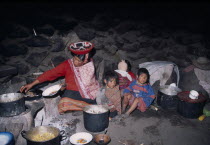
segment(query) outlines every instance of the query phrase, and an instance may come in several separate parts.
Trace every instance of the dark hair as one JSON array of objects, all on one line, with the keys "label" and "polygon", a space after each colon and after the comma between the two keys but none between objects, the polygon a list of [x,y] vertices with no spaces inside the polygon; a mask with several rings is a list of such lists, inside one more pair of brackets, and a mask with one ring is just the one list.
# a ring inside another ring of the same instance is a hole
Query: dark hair
[{"label": "dark hair", "polygon": [[149,83],[150,78],[149,71],[145,68],[139,68],[137,73],[138,77],[142,74],[146,74],[147,75],[147,79],[146,83]]},{"label": "dark hair", "polygon": [[85,54],[81,55],[77,54],[71,52],[72,56],[74,57],[75,56],[79,58],[80,60],[84,61],[85,59]]},{"label": "dark hair", "polygon": [[118,84],[118,76],[116,72],[114,71],[106,71],[104,74],[103,79],[103,83],[105,86],[104,80],[108,81],[107,82],[111,80],[112,79],[116,79],[116,83]]},{"label": "dark hair", "polygon": [[131,71],[131,65],[129,61],[127,60],[124,61],[127,63],[127,72],[130,71]]},{"label": "dark hair", "polygon": [[[75,56],[79,58],[80,60],[84,61],[85,59],[85,54],[79,55],[80,54],[76,54],[72,52],[71,51],[71,55],[74,57]],[[90,60],[96,52],[94,48],[89,52],[88,61],[89,63]]]}]

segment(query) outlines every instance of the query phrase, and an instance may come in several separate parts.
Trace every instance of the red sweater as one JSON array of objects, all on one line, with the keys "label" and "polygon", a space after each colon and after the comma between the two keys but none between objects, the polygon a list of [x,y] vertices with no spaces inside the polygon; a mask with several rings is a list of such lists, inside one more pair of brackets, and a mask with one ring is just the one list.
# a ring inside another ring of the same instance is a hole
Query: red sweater
[{"label": "red sweater", "polygon": [[51,81],[54,80],[59,77],[64,76],[65,76],[66,88],[67,90],[71,90],[78,91],[78,88],[75,81],[74,77],[74,73],[70,66],[70,63],[69,65],[68,60],[65,61],[56,67],[52,69],[45,72],[36,79],[39,80],[40,83],[47,81]]}]

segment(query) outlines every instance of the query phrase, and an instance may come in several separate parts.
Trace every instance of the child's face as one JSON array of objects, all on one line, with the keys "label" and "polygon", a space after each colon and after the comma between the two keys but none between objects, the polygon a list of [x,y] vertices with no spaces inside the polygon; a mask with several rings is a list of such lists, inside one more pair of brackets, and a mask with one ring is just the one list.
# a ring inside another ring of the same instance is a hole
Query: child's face
[{"label": "child's face", "polygon": [[137,77],[137,81],[142,84],[146,83],[147,81],[147,75],[144,73],[138,76]]},{"label": "child's face", "polygon": [[109,81],[105,80],[104,81],[105,83],[108,88],[114,88],[116,85],[116,79],[114,78],[110,79]]}]

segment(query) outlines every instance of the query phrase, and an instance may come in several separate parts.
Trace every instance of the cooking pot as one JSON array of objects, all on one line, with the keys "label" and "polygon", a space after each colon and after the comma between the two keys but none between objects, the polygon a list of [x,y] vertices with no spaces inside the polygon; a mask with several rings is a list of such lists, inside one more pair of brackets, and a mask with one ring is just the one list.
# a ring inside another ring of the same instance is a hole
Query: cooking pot
[{"label": "cooking pot", "polygon": [[85,129],[91,132],[99,132],[104,131],[107,127],[108,129],[109,121],[109,110],[107,106],[101,105],[91,105],[84,107],[83,112],[84,125]]},{"label": "cooking pot", "polygon": [[4,94],[0,95],[0,116],[2,117],[6,117],[15,116],[20,114],[26,110],[25,106],[25,102],[23,94],[19,93],[7,93],[9,94]]},{"label": "cooking pot", "polygon": [[185,91],[178,93],[178,99],[177,112],[181,115],[187,118],[189,118],[193,119],[197,118],[203,114],[203,109],[205,105],[208,98],[208,97],[201,94],[199,94],[198,99],[192,99],[189,97],[190,91]]},{"label": "cooking pot", "polygon": [[181,93],[181,89],[178,88],[178,87],[170,85],[163,85],[165,86],[160,86],[160,89],[158,90],[157,99],[157,104],[163,108],[164,109],[175,109],[177,106],[178,99],[177,95],[180,91]]},{"label": "cooking pot", "polygon": [[[27,141],[27,145],[60,145],[60,143],[61,141],[66,139],[67,138],[64,134],[66,133],[62,130],[61,132],[58,128],[49,126],[40,126],[33,128],[28,131],[22,131],[21,133],[24,139],[25,138]],[[36,140],[38,135],[40,136],[42,134],[51,134],[51,137],[47,139],[42,140],[39,138],[41,140]]]}]

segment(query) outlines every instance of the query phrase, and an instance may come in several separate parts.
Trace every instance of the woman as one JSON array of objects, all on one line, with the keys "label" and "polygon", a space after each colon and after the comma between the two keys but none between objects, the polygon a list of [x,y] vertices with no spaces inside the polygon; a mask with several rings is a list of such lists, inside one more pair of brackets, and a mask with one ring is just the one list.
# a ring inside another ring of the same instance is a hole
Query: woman
[{"label": "woman", "polygon": [[53,69],[46,71],[33,82],[24,86],[23,85],[20,89],[21,92],[25,91],[26,92],[33,87],[33,86],[46,81],[50,81],[54,80],[59,77],[64,76],[65,76],[66,89],[58,105],[58,109],[59,113],[64,113],[65,111],[76,110],[82,110],[82,108],[88,105],[92,104],[96,104],[96,94],[98,91],[100,87],[98,82],[95,78],[94,73],[95,71],[92,59],[91,60],[92,55],[91,51],[93,47],[93,44],[89,42],[77,42],[79,43],[74,43],[70,45],[69,49],[71,52],[73,56],[73,58],[65,61]]}]

